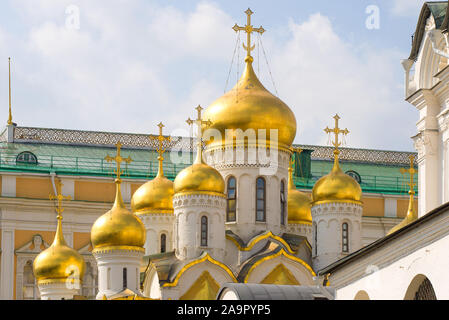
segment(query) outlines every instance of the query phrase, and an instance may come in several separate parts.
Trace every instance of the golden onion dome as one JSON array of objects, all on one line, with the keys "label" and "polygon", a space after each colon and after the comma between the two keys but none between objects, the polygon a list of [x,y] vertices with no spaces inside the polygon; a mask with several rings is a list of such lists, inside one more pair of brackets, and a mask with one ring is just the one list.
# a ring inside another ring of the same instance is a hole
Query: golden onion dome
[{"label": "golden onion dome", "polygon": [[163,158],[159,157],[160,162],[158,174],[155,179],[147,182],[137,189],[131,199],[131,207],[133,212],[138,215],[148,213],[174,213],[173,204],[174,186],[173,182],[168,179],[163,175],[162,162]]},{"label": "golden onion dome", "polygon": [[312,191],[312,204],[314,205],[331,202],[348,202],[361,204],[362,190],[360,186],[356,180],[343,172],[340,167],[338,161],[338,155],[336,155],[332,171],[327,175],[319,179],[315,184]]},{"label": "golden onion dome", "polygon": [[194,164],[182,170],[177,176],[174,182],[174,194],[191,193],[204,193],[218,195],[223,195],[225,187],[224,179],[218,171],[203,162],[196,162]]},{"label": "golden onion dome", "polygon": [[[254,71],[252,65],[253,58],[249,56],[245,59],[246,63],[246,68],[240,79],[233,89],[232,89],[209,106],[205,111],[204,118],[212,122],[210,129],[217,129],[221,134],[222,141],[208,141],[208,147],[218,146],[222,145],[225,141],[234,141],[231,139],[238,139],[237,129],[241,129],[244,132],[249,129],[253,129],[256,135],[260,132],[258,130],[265,129],[267,146],[270,140],[270,130],[275,129],[278,133],[278,141],[279,147],[289,148],[295,138],[297,127],[295,115],[286,104],[277,97],[272,94],[261,84]],[[238,143],[243,141],[235,141]]]},{"label": "golden onion dome", "polygon": [[289,168],[289,183],[287,205],[288,203],[288,224],[312,224],[311,205],[311,200],[309,196],[301,191],[297,190],[293,182],[292,168]]},{"label": "golden onion dome", "polygon": [[404,227],[409,224],[418,219],[418,216],[416,211],[414,207],[414,202],[413,195],[415,194],[414,190],[410,190],[409,193],[410,194],[409,205],[406,217],[398,224],[391,229],[387,234],[388,235],[393,233]]},{"label": "golden onion dome", "polygon": [[96,220],[91,230],[91,240],[95,250],[106,247],[132,247],[143,248],[145,241],[145,227],[141,220],[136,215],[131,213],[125,208],[122,197],[120,188],[121,180],[116,178],[116,199],[113,208]]},{"label": "golden onion dome", "polygon": [[35,259],[33,263],[33,272],[39,284],[46,283],[70,281],[73,283],[81,283],[85,272],[85,262],[82,256],[75,250],[69,247],[65,241],[62,231],[62,217],[58,214],[58,224],[54,240],[51,246],[39,254]]}]

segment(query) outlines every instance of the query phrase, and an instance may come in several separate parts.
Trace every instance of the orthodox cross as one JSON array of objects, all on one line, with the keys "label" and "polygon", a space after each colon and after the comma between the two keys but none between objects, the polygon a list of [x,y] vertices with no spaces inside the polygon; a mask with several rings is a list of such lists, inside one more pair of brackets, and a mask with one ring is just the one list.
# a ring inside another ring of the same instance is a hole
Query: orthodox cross
[{"label": "orthodox cross", "polygon": [[335,148],[334,153],[335,156],[338,156],[340,152],[338,148],[340,145],[341,147],[341,142],[339,142],[339,134],[346,135],[350,132],[349,131],[346,127],[344,130],[341,130],[338,126],[338,122],[340,118],[337,113],[333,118],[335,119],[335,128],[331,129],[328,127],[327,126],[324,130],[327,134],[334,133],[335,135],[335,141],[332,142]]},{"label": "orthodox cross", "polygon": [[195,120],[191,120],[190,117],[185,121],[190,125],[196,124],[197,126],[198,131],[197,135],[198,139],[198,149],[197,158],[195,162],[195,163],[203,161],[202,160],[202,144],[203,128],[207,128],[207,127],[211,126],[212,122],[209,120],[206,121],[202,119],[202,115],[201,112],[203,109],[200,105],[196,108],[197,112],[197,119]]},{"label": "orthodox cross", "polygon": [[302,153],[303,151],[303,149],[299,148],[291,147],[292,155],[292,157],[290,159],[290,167],[294,167],[296,161],[295,156],[296,153],[298,153],[298,155]]},{"label": "orthodox cross", "polygon": [[411,187],[410,188],[409,194],[413,196],[415,194],[414,187],[416,185],[414,182],[414,174],[418,172],[414,168],[414,155],[410,155],[409,157],[410,161],[410,168],[406,169],[407,168],[401,168],[400,171],[402,174],[409,173],[410,177],[410,182],[407,184]]},{"label": "orthodox cross", "polygon": [[12,125],[13,124],[12,119],[11,102],[11,66],[11,58],[8,58],[9,68],[9,115],[7,123],[8,125]]},{"label": "orthodox cross", "polygon": [[67,200],[70,201],[72,197],[68,196],[63,196],[62,193],[62,188],[63,184],[59,181],[57,181],[55,182],[56,186],[57,195],[55,196],[51,194],[49,195],[49,199],[52,200],[56,200],[58,201],[58,205],[57,206],[56,211],[58,214],[57,219],[60,220],[62,219],[62,213],[64,212],[64,208],[62,208],[62,202],[63,200]]},{"label": "orthodox cross", "polygon": [[255,45],[251,45],[251,35],[254,31],[262,35],[265,31],[265,30],[262,26],[259,28],[254,28],[251,24],[251,15],[254,13],[248,8],[245,12],[247,15],[247,25],[242,27],[237,25],[237,24],[234,25],[233,30],[237,32],[240,31],[245,31],[247,34],[247,45],[243,44],[243,48],[247,51],[247,57],[251,57],[251,51],[255,49]]},{"label": "orthodox cross", "polygon": [[171,137],[164,137],[163,134],[163,128],[165,127],[162,122],[158,124],[159,130],[159,136],[150,136],[149,139],[152,140],[157,140],[159,143],[159,145],[156,151],[157,151],[159,155],[158,159],[159,163],[159,170],[158,175],[163,175],[163,171],[162,162],[164,159],[163,155],[167,149],[163,147],[164,140],[165,141],[169,142],[171,141]]},{"label": "orthodox cross", "polygon": [[117,176],[117,181],[121,181],[120,177],[123,172],[120,168],[121,164],[121,162],[125,162],[128,164],[132,162],[132,161],[131,157],[126,158],[126,159],[122,157],[120,153],[121,151],[122,143],[121,145],[120,140],[116,145],[117,149],[117,153],[115,157],[110,157],[108,154],[105,158],[106,161],[109,162],[115,161],[117,165],[117,169],[115,170],[114,168],[114,172]]}]

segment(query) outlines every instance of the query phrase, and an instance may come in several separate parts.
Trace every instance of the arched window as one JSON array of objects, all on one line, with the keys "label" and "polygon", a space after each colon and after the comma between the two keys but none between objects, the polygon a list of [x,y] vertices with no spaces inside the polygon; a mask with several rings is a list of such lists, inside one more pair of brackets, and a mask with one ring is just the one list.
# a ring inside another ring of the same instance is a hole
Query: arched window
[{"label": "arched window", "polygon": [[33,271],[33,264],[31,260],[27,262],[25,266],[24,265],[23,274],[23,299],[26,300],[37,300],[39,297],[39,291],[36,285],[36,283]]},{"label": "arched window", "polygon": [[161,253],[165,253],[166,251],[166,234],[161,234],[160,241],[160,251]]},{"label": "arched window", "polygon": [[318,239],[317,235],[318,231],[317,229],[317,225],[318,224],[314,223],[314,232],[313,230],[314,236],[314,246],[315,256],[317,255],[317,251],[318,243],[317,239]]},{"label": "arched window", "polygon": [[285,190],[285,185],[284,181],[281,181],[280,192],[280,217],[281,225],[285,225],[285,212],[286,207]]},{"label": "arched window", "polygon": [[227,187],[227,208],[226,221],[228,222],[232,222],[236,221],[236,178],[231,176],[228,180]]},{"label": "arched window", "polygon": [[343,223],[342,226],[342,251],[346,253],[349,252],[349,242],[348,227],[348,223]]},{"label": "arched window", "polygon": [[259,177],[256,181],[256,221],[265,222],[266,220],[266,205],[265,201],[266,195],[266,186],[265,179]]},{"label": "arched window", "polygon": [[127,268],[123,268],[123,289],[126,289],[128,285],[127,282]]},{"label": "arched window", "polygon": [[201,246],[206,247],[208,244],[208,219],[206,216],[202,216],[201,219]]},{"label": "arched window", "polygon": [[32,153],[27,151],[19,154],[16,158],[16,163],[19,164],[37,164],[37,157]]},{"label": "arched window", "polygon": [[95,298],[97,285],[96,287],[96,279],[93,270],[93,268],[90,262],[86,262],[86,266],[85,273],[83,278],[82,287],[82,295],[88,298],[89,299]]}]

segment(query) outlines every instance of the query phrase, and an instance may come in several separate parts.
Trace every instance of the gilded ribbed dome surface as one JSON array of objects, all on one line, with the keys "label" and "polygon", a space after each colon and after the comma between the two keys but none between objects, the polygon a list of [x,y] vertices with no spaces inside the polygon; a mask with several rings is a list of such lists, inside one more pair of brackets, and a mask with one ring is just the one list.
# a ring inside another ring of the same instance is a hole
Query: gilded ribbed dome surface
[{"label": "gilded ribbed dome surface", "polygon": [[174,194],[197,192],[216,194],[224,194],[225,184],[223,177],[217,170],[202,162],[199,161],[188,167],[182,170],[177,176],[174,182]]},{"label": "gilded ribbed dome surface", "polygon": [[294,189],[288,189],[288,224],[301,224],[299,223],[312,224],[311,207],[311,201],[310,197],[306,194],[298,190]]},{"label": "gilded ribbed dome surface", "polygon": [[81,282],[85,272],[85,263],[83,258],[78,252],[67,245],[62,235],[61,225],[58,221],[58,226],[53,244],[48,248],[40,253],[35,259],[33,263],[33,268],[34,274],[38,282],[55,281],[65,281],[70,277],[71,280],[75,280],[78,275]]},{"label": "gilded ribbed dome surface", "polygon": [[337,160],[335,162],[332,171],[327,175],[319,179],[314,185],[312,193],[312,201],[313,205],[328,202],[349,202],[361,204],[362,190],[360,186],[356,180],[343,172],[340,167]]},{"label": "gilded ribbed dome surface", "polygon": [[[277,97],[272,94],[261,84],[254,71],[251,63],[252,57],[247,58],[246,68],[242,76],[234,88],[210,105],[206,110],[203,118],[212,122],[211,129],[217,129],[221,134],[223,140],[217,143],[223,143],[226,138],[227,133],[229,139],[236,136],[235,129],[240,129],[244,132],[249,129],[253,129],[257,135],[259,129],[266,129],[266,139],[270,141],[270,129],[274,129],[278,130],[278,142],[280,147],[290,147],[295,137],[297,128],[295,115],[286,104]],[[213,141],[211,145],[217,144]]]},{"label": "gilded ribbed dome surface", "polygon": [[113,208],[96,220],[91,230],[91,239],[94,249],[105,247],[143,247],[145,242],[145,229],[144,225],[140,219],[125,208],[122,198],[120,188],[120,183],[116,182],[117,186],[117,190],[116,199]]},{"label": "gilded ribbed dome surface", "polygon": [[133,212],[138,215],[148,213],[173,213],[173,205],[174,183],[165,177],[163,176],[157,176],[156,178],[145,183],[136,190],[131,201],[131,207]]}]

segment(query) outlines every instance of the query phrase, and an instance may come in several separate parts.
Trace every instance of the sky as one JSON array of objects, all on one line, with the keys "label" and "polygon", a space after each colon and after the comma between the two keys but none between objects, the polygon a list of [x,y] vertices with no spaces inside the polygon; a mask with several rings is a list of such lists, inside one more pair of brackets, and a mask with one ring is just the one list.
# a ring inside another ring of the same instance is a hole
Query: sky
[{"label": "sky", "polygon": [[409,57],[412,36],[424,0],[347,0],[343,1],[263,0],[216,1],[202,0],[57,0],[2,0],[0,15],[0,111],[0,120],[6,123],[8,115],[8,57],[12,57],[12,90],[13,120],[20,126],[153,134],[158,132],[157,124],[162,121],[166,125],[165,134],[189,136],[190,132],[185,120],[196,115],[194,108],[199,104],[206,108],[234,85],[243,69],[244,49],[239,46],[234,55],[238,35],[232,29],[235,23],[246,25],[245,9],[251,7],[253,26],[263,26],[266,31],[259,39],[254,37],[257,47],[253,52],[255,69],[266,88],[281,98],[295,113],[298,127],[295,143],[328,145],[328,138],[323,129],[334,125],[333,115],[340,114],[340,127],[349,129],[350,133],[346,139],[346,147],[407,151],[414,151],[411,136],[415,135],[419,112],[404,100],[404,73],[400,61]]}]

